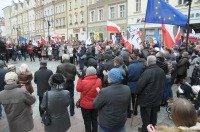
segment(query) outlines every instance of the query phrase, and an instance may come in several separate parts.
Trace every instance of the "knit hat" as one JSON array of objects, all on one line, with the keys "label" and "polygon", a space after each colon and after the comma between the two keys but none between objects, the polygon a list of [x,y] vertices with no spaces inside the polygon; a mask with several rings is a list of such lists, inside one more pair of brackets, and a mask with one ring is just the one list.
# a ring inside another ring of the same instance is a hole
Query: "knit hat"
[{"label": "knit hat", "polygon": [[7,73],[6,73],[5,77],[4,81],[5,79],[6,84],[16,84],[16,82],[18,79],[18,75],[14,72],[9,72]]},{"label": "knit hat", "polygon": [[113,83],[120,81],[124,79],[122,75],[122,71],[118,68],[115,68],[111,69],[108,73],[108,77],[111,81]]},{"label": "knit hat", "polygon": [[58,89],[63,89],[65,81],[65,77],[61,74],[56,73],[56,74],[51,75],[50,79],[49,80],[49,84],[51,88]]},{"label": "knit hat", "polygon": [[86,75],[90,75],[95,74],[97,73],[96,69],[92,66],[91,66],[87,68],[86,71]]}]

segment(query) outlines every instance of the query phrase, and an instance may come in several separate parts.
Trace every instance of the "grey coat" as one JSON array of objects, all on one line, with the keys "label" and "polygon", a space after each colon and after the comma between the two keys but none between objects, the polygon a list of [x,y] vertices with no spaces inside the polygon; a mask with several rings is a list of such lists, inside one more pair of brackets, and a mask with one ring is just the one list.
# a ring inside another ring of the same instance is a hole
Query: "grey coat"
[{"label": "grey coat", "polygon": [[[53,89],[50,91],[48,91],[48,110],[50,113],[51,117],[51,121],[52,121],[50,126],[45,126],[45,131],[48,132],[65,132],[69,129],[71,125],[68,111],[67,107],[69,106],[70,100],[70,96],[69,91],[65,90],[59,90]],[[45,93],[41,105],[42,109],[46,110],[46,91]]]},{"label": "grey coat", "polygon": [[37,95],[41,97],[43,97],[43,96],[46,91],[51,89],[48,82],[50,77],[53,73],[53,72],[45,67],[41,67],[37,72],[36,70],[34,77],[34,81],[37,85]]},{"label": "grey coat", "polygon": [[10,85],[5,85],[5,90],[1,91],[0,94],[0,104],[1,102],[3,106],[7,117],[9,126],[10,132],[26,132],[32,130],[34,125],[33,124],[32,111],[31,106],[36,100],[34,96],[30,94],[26,90],[19,87],[19,85],[12,84]]}]

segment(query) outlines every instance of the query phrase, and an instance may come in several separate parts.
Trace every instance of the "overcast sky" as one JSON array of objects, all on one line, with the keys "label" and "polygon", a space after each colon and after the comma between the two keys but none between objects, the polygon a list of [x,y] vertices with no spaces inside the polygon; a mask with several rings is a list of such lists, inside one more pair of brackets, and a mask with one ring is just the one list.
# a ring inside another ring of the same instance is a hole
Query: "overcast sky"
[{"label": "overcast sky", "polygon": [[[3,10],[1,10],[7,6],[12,4],[12,0],[0,0],[0,17],[4,17],[3,12]],[[14,0],[16,2],[19,0]],[[21,0],[21,1],[22,1],[23,0]]]}]

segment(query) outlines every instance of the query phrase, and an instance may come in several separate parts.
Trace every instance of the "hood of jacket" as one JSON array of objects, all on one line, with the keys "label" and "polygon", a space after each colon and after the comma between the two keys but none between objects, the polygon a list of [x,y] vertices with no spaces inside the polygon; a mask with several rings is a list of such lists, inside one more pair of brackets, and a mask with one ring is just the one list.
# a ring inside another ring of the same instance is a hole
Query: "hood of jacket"
[{"label": "hood of jacket", "polygon": [[183,126],[177,127],[183,130],[200,130],[200,123],[197,122],[195,126],[189,127],[185,127]]},{"label": "hood of jacket", "polygon": [[4,89],[7,90],[11,90],[16,88],[20,88],[20,85],[18,84],[8,84],[4,86]]}]

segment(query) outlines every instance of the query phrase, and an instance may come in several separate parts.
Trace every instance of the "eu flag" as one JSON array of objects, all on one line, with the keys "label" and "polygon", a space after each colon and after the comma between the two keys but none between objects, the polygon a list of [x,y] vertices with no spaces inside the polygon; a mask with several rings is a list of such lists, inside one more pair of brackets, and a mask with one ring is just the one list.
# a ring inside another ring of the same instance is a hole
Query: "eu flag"
[{"label": "eu flag", "polygon": [[158,48],[161,49],[161,47],[159,37],[159,33],[157,28],[155,31],[155,32],[154,36],[157,42]]},{"label": "eu flag", "polygon": [[26,42],[28,40],[26,38],[19,36],[18,40],[21,42]]},{"label": "eu flag", "polygon": [[155,23],[166,24],[175,25],[183,27],[187,26],[186,25],[188,20],[187,16],[186,16],[180,12],[170,5],[168,4],[163,0],[148,0],[148,2],[146,12],[145,22],[151,23]]}]

